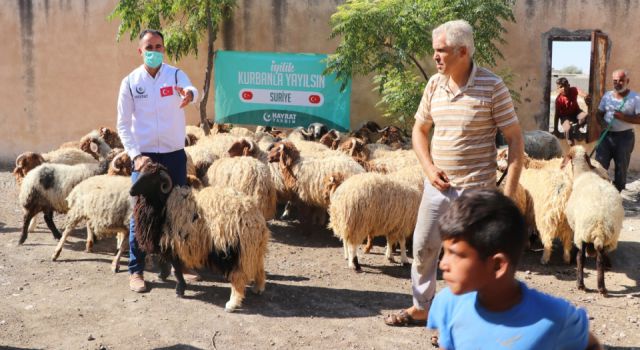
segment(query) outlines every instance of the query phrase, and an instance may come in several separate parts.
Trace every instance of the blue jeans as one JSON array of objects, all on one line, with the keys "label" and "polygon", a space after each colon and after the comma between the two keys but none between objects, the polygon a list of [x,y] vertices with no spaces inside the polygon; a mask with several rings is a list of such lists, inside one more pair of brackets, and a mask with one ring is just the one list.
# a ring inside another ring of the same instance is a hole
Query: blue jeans
[{"label": "blue jeans", "polygon": [[[186,186],[186,154],[183,149],[169,153],[142,153],[142,155],[146,156],[155,162],[164,165],[168,170],[174,186],[178,185],[182,186]],[[129,244],[130,248],[129,263],[128,267],[130,274],[137,273],[143,273],[145,264],[145,260],[146,254],[139,247],[135,237],[134,222],[133,216],[130,221],[130,225]],[[139,172],[132,172],[131,179],[134,184],[139,176]]]},{"label": "blue jeans", "polygon": [[604,168],[608,170],[611,160],[613,160],[615,165],[615,173],[613,182],[618,191],[625,189],[627,172],[629,166],[631,154],[635,144],[635,137],[633,129],[623,131],[615,132],[610,131],[596,150],[596,159]]}]

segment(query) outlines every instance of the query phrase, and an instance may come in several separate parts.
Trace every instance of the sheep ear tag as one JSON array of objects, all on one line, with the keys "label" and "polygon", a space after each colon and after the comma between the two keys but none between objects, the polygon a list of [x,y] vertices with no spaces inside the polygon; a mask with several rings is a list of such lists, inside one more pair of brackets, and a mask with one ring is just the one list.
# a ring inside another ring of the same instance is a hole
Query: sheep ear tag
[{"label": "sheep ear tag", "polygon": [[91,142],[90,146],[90,150],[95,153],[99,152],[98,151],[98,146],[95,142]]}]

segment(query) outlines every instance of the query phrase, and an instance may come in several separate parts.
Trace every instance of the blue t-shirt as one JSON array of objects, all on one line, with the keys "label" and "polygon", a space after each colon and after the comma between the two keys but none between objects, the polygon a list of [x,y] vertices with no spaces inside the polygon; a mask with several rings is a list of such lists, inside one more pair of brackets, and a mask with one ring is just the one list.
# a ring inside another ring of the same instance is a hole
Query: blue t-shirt
[{"label": "blue t-shirt", "polygon": [[477,300],[477,292],[472,292],[461,295],[454,295],[448,287],[437,294],[430,308],[427,328],[439,330],[439,344],[441,348],[449,350],[485,349],[490,350],[507,349],[511,350],[540,349],[551,350],[555,349],[580,350],[587,348],[589,335],[588,319],[585,310],[575,307],[565,300],[548,295],[527,287],[524,283],[520,282],[522,293],[521,302],[505,312],[491,312],[482,307]]},{"label": "blue t-shirt", "polygon": [[608,90],[602,98],[599,105],[599,111],[604,112],[605,113],[604,118],[605,122],[611,123],[611,127],[610,131],[616,132],[631,129],[633,129],[634,125],[630,123],[614,118],[614,112],[619,110],[626,115],[635,115],[640,114],[640,97],[635,91],[629,91],[629,92],[625,99],[616,99],[613,92]]}]

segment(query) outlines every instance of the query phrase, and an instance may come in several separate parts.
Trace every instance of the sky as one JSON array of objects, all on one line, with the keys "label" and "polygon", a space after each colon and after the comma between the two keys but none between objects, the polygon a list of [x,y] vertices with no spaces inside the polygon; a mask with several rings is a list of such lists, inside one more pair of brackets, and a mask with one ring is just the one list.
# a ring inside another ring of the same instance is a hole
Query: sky
[{"label": "sky", "polygon": [[591,41],[585,41],[576,42],[566,41],[554,41],[552,49],[552,68],[558,70],[571,65],[576,66],[582,70],[584,74],[589,74],[591,47]]}]

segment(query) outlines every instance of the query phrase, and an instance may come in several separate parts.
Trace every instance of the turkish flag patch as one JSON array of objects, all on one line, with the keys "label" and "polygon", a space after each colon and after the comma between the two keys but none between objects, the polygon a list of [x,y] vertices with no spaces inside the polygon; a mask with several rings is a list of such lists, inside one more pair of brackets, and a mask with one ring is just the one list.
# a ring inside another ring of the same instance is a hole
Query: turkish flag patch
[{"label": "turkish flag patch", "polygon": [[160,89],[161,98],[162,97],[164,97],[173,95],[173,87],[164,87]]}]

